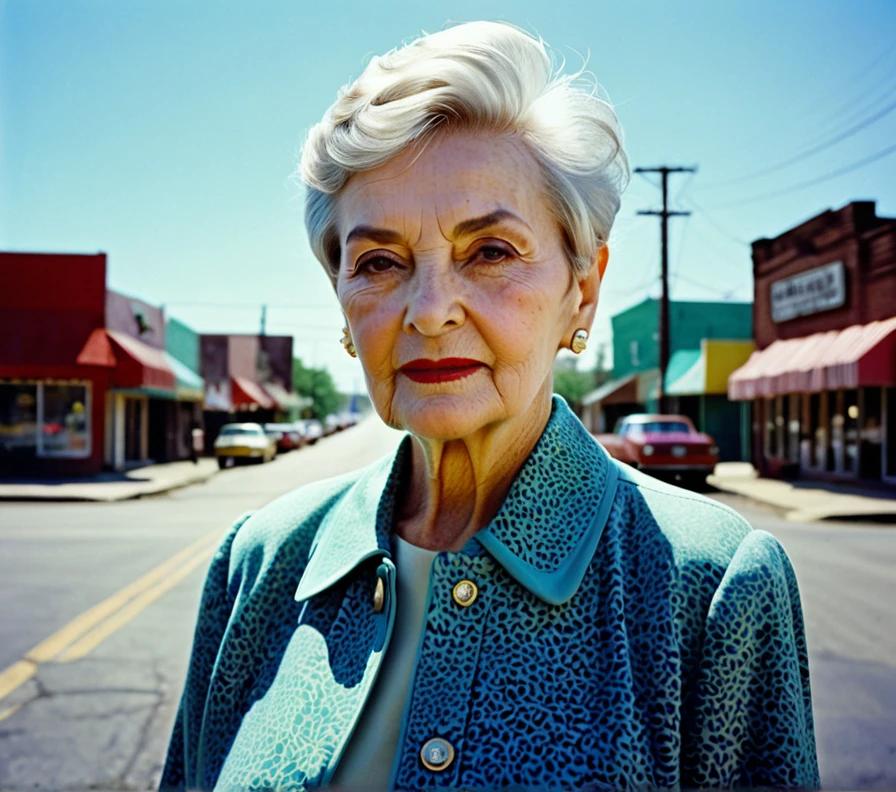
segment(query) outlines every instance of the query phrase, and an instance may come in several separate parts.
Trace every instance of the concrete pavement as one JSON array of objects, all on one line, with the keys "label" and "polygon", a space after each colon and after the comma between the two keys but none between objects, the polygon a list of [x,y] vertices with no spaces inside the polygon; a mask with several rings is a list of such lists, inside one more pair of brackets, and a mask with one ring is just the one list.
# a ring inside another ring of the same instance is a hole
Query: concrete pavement
[{"label": "concrete pavement", "polygon": [[183,461],[139,467],[123,473],[108,472],[91,477],[63,479],[0,479],[0,500],[27,501],[86,501],[109,502],[127,500],[149,495],[154,495],[206,481],[218,472],[217,460],[202,458],[195,464],[190,461]]},{"label": "concrete pavement", "polygon": [[896,493],[892,494],[885,491],[840,484],[809,481],[786,481],[759,477],[750,463],[720,463],[713,474],[706,479],[710,485],[721,491],[743,496],[782,510],[786,519],[795,522],[810,522],[833,518],[881,518],[896,521]]}]

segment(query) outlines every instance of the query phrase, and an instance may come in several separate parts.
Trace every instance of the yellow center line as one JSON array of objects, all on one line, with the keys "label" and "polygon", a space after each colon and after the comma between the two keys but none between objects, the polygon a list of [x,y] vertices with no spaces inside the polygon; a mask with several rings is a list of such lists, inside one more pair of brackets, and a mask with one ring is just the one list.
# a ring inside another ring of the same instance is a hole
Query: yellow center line
[{"label": "yellow center line", "polygon": [[[133,582],[78,616],[60,629],[25,653],[24,657],[0,671],[0,701],[35,675],[38,665],[53,660],[68,649],[63,659],[69,661],[82,657],[115,630],[132,619],[144,608],[183,579],[187,574],[211,555],[220,540],[221,533],[217,530],[206,534]],[[10,707],[0,713],[0,721],[18,707]],[[108,631],[102,623],[114,616],[111,620],[116,626]],[[91,631],[101,637],[95,640]]]},{"label": "yellow center line", "polygon": [[56,659],[57,662],[70,662],[82,658],[109,636],[135,618],[138,614],[185,578],[194,568],[208,559],[215,548],[211,546],[199,553],[154,587],[142,593],[91,631],[64,650]]}]

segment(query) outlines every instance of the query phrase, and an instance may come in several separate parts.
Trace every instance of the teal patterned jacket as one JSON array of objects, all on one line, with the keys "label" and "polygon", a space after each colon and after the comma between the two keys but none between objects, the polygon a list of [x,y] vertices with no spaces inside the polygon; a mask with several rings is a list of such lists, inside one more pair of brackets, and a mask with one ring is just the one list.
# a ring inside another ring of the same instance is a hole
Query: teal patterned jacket
[{"label": "teal patterned jacket", "polygon": [[[818,779],[803,621],[795,575],[780,543],[716,502],[654,480],[612,460],[558,396],[549,423],[495,518],[460,550],[435,556],[412,690],[390,778],[398,789],[531,787],[609,790],[651,787],[818,787]],[[188,673],[161,780],[162,789],[290,790],[328,785],[387,652],[395,610],[395,572],[390,541],[395,496],[408,466],[410,437],[405,439],[394,455],[359,472],[299,488],[236,523],[221,544],[207,574]],[[436,772],[421,762],[421,747],[434,737],[454,749],[453,761]],[[470,607],[457,606],[451,591],[460,579],[474,580],[480,595]],[[377,583],[386,600],[374,607]]]}]

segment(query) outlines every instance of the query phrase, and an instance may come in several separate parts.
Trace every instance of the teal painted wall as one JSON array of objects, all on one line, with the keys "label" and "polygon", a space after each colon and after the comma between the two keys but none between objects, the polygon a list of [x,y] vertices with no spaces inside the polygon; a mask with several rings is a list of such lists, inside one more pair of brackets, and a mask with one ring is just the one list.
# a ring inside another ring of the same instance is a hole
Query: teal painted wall
[{"label": "teal painted wall", "polygon": [[186,325],[173,318],[168,318],[166,325],[166,348],[169,354],[195,372],[200,372],[199,335]]},{"label": "teal painted wall", "polygon": [[[675,301],[670,303],[670,355],[679,350],[698,349],[703,338],[728,339],[753,339],[752,303]],[[611,321],[613,333],[613,364],[614,378],[623,377],[634,372],[658,367],[659,349],[658,328],[659,300],[647,299],[642,302],[614,316]]]}]

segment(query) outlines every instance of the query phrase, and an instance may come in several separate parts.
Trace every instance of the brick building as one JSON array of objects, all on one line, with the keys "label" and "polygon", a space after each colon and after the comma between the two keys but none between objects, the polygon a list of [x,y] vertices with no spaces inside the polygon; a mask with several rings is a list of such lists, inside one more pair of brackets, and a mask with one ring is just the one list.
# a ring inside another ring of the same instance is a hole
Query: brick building
[{"label": "brick building", "polygon": [[728,379],[729,398],[753,402],[753,459],[765,475],[804,475],[816,478],[875,481],[896,485],[896,218],[878,217],[874,201],[855,201],[835,211],[830,209],[772,239],[757,239],[752,246],[755,296],[753,306],[757,352]]},{"label": "brick building", "polygon": [[202,384],[197,374],[186,371],[166,350],[165,320],[162,309],[106,288],[106,254],[86,255],[0,252],[0,379],[0,470],[8,474],[44,474],[54,476],[95,474],[105,467],[120,470],[154,461],[166,461],[190,455],[182,425],[201,419]]}]

